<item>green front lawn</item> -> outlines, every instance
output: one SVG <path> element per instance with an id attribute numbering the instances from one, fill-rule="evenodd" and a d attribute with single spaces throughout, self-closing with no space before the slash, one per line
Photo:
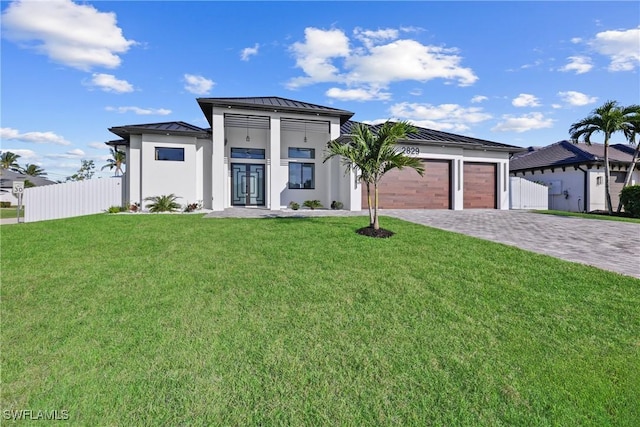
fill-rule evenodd
<path id="1" fill-rule="evenodd" d="M 625 222 L 629 222 L 640 223 L 640 218 L 636 218 L 620 216 L 612 215 L 583 213 L 553 210 L 536 210 L 532 212 L 553 215 L 562 216 L 566 216 L 601 220 L 605 220 Z"/>
<path id="2" fill-rule="evenodd" d="M 372 239 L 353 232 L 367 223 L 365 218 L 205 219 L 192 215 L 97 215 L 3 227 L 1 235 L 2 264 L 1 395 L 0 410 L 67 410 L 72 423 L 82 425 L 590 425 L 638 425 L 640 415 L 640 280 L 480 240 L 384 217 L 381 225 L 398 233 L 390 239 Z"/>

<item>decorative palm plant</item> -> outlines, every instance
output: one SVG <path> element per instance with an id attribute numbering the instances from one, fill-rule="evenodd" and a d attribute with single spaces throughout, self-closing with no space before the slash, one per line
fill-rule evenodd
<path id="1" fill-rule="evenodd" d="M 151 202 L 146 205 L 150 212 L 173 212 L 181 209 L 181 205 L 175 201 L 180 197 L 178 197 L 172 193 L 168 195 L 154 196 L 145 198 L 145 201 Z"/>

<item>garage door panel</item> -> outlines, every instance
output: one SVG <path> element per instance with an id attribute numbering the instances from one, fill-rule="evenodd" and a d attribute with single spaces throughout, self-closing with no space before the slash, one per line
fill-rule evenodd
<path id="1" fill-rule="evenodd" d="M 497 208 L 496 188 L 497 182 L 497 165 L 494 163 L 475 163 L 465 162 L 463 167 L 464 181 L 463 189 L 464 193 L 463 209 L 470 209 L 478 208 L 490 209 Z"/>
<path id="2" fill-rule="evenodd" d="M 384 175 L 379 184 L 379 207 L 385 209 L 450 209 L 450 161 L 436 160 L 424 160 L 425 173 L 422 178 L 415 170 L 408 168 L 401 170 L 395 169 Z M 363 185 L 362 196 L 362 207 L 366 209 L 367 203 L 366 189 Z"/>

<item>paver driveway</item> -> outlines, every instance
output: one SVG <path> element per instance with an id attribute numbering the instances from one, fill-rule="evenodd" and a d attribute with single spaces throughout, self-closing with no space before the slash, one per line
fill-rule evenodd
<path id="1" fill-rule="evenodd" d="M 640 278 L 640 224 L 634 223 L 539 214 L 525 211 L 477 210 L 449 211 L 441 210 L 380 210 L 381 214 L 395 217 L 420 224 L 456 232 L 506 244 L 570 261 L 577 262 L 635 277 Z"/>
<path id="2" fill-rule="evenodd" d="M 380 214 L 394 217 L 424 225 L 456 232 L 510 245 L 570 261 L 577 262 L 635 277 L 640 278 L 640 224 L 625 222 L 547 215 L 515 210 L 465 210 L 461 211 L 443 210 L 380 210 Z M 367 215 L 367 211 L 356 212 L 328 210 L 272 211 L 261 209 L 242 209 L 232 208 L 219 212 L 211 212 L 207 217 L 242 217 Z"/>

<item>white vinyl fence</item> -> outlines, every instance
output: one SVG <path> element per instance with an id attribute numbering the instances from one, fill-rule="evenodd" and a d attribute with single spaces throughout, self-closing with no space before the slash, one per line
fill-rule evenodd
<path id="1" fill-rule="evenodd" d="M 548 210 L 548 186 L 530 181 L 520 177 L 510 177 L 510 209 L 527 209 Z"/>
<path id="2" fill-rule="evenodd" d="M 38 187 L 26 188 L 24 192 L 23 201 L 25 208 L 24 222 L 30 222 L 71 217 L 94 214 L 106 211 L 110 206 L 121 206 L 123 202 L 123 188 L 122 177 L 111 177 L 109 178 L 92 179 L 84 181 L 70 182 Z"/>

